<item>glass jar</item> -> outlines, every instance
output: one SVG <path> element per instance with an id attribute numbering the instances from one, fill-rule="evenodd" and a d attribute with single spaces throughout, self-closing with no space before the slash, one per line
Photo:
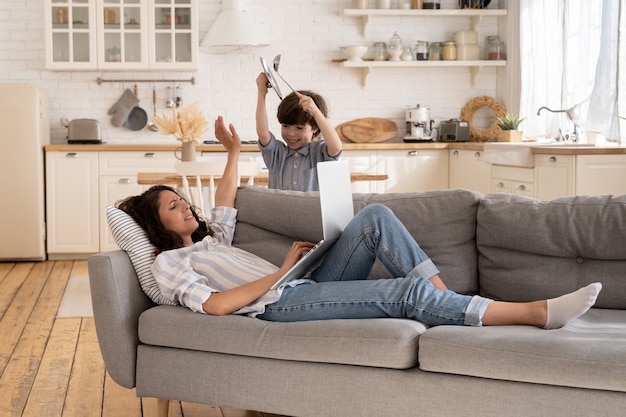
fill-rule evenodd
<path id="1" fill-rule="evenodd" d="M 443 60 L 456 60 L 456 46 L 455 42 L 451 41 L 447 41 L 443 43 L 443 45 L 442 56 Z"/>
<path id="2" fill-rule="evenodd" d="M 499 36 L 487 36 L 487 60 L 506 60 L 506 54 L 504 42 L 500 40 Z"/>
<path id="3" fill-rule="evenodd" d="M 442 60 L 442 53 L 443 43 L 441 42 L 434 42 L 430 44 L 429 49 L 429 60 Z"/>
<path id="4" fill-rule="evenodd" d="M 412 61 L 415 59 L 414 56 L 414 49 L 410 47 L 406 47 L 403 52 L 401 56 L 401 60 L 404 61 Z"/>
<path id="5" fill-rule="evenodd" d="M 369 1 L 367 0 L 353 0 L 352 2 L 353 8 L 358 9 L 365 9 L 369 8 Z"/>
<path id="6" fill-rule="evenodd" d="M 384 42 L 375 42 L 373 46 L 373 57 L 374 61 L 385 61 L 386 59 L 386 43 Z"/>
<path id="7" fill-rule="evenodd" d="M 430 59 L 429 58 L 429 45 L 427 41 L 417 41 L 415 47 L 415 52 L 416 60 L 421 61 Z"/>
<path id="8" fill-rule="evenodd" d="M 399 36 L 397 32 L 394 33 L 387 43 L 387 50 L 390 56 L 389 61 L 400 61 L 400 57 L 403 51 L 403 39 Z"/>
<path id="9" fill-rule="evenodd" d="M 441 7 L 440 0 L 424 0 L 423 3 L 423 9 L 440 9 Z"/>
<path id="10" fill-rule="evenodd" d="M 422 9 L 423 7 L 423 0 L 411 0 L 411 9 Z"/>

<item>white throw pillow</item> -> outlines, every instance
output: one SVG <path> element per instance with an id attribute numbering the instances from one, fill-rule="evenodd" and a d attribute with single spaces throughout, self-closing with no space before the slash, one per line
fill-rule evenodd
<path id="1" fill-rule="evenodd" d="M 143 290 L 153 302 L 158 304 L 177 305 L 177 303 L 164 297 L 159 288 L 150 269 L 154 259 L 153 255 L 156 248 L 149 241 L 144 230 L 136 223 L 132 217 L 122 210 L 112 206 L 107 206 L 106 209 L 108 222 L 114 239 L 116 243 L 122 250 L 126 251 L 137 274 L 140 285 Z"/>

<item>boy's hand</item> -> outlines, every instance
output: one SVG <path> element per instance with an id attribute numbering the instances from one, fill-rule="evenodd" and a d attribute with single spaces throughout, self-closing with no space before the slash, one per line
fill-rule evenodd
<path id="1" fill-rule="evenodd" d="M 261 72 L 256 79 L 257 88 L 259 94 L 267 94 L 269 87 L 269 81 L 265 73 Z"/>
<path id="2" fill-rule="evenodd" d="M 299 98 L 299 104 L 305 112 L 309 113 L 311 116 L 315 117 L 315 116 L 319 110 L 314 101 L 312 98 L 306 95 L 300 93 L 296 91 L 295 93 Z"/>

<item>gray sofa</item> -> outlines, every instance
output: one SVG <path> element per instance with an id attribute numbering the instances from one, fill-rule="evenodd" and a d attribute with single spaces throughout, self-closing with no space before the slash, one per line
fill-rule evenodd
<path id="1" fill-rule="evenodd" d="M 597 280 L 604 284 L 595 308 L 562 329 L 549 331 L 523 326 L 480 328 L 445 326 L 429 328 L 418 322 L 400 319 L 314 321 L 294 323 L 273 323 L 240 316 L 211 317 L 177 306 L 155 305 L 142 291 L 126 252 L 118 251 L 90 256 L 88 263 L 97 335 L 107 370 L 116 383 L 128 388 L 136 387 L 136 395 L 256 410 L 292 416 L 498 416 L 625 416 L 626 401 L 626 196 L 567 197 L 549 203 L 507 194 L 482 195 L 464 190 L 444 190 L 409 194 L 354 194 L 355 211 L 375 202 L 385 204 L 395 212 L 442 271 L 442 277 L 451 289 L 465 293 L 478 293 L 498 299 L 520 301 L 557 296 Z M 234 244 L 280 265 L 292 240 L 318 241 L 322 235 L 318 194 L 281 191 L 241 186 L 237 196 L 238 220 Z M 371 274 L 376 277 L 388 276 L 379 264 Z"/>

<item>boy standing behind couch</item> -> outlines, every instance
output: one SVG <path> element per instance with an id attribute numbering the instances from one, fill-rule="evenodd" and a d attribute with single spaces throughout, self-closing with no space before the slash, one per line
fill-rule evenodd
<path id="1" fill-rule="evenodd" d="M 281 124 L 281 136 L 285 143 L 279 141 L 269 129 L 268 119 L 265 99 L 268 92 L 266 73 L 261 73 L 257 78 L 258 97 L 256 111 L 256 128 L 259 139 L 259 146 L 269 171 L 269 181 L 268 188 L 301 191 L 318 191 L 319 187 L 316 167 L 318 162 L 338 160 L 342 150 L 341 140 L 334 128 L 327 120 L 328 109 L 325 100 L 318 94 L 308 91 L 293 92 L 284 98 L 279 105 L 277 113 L 278 120 Z"/>

